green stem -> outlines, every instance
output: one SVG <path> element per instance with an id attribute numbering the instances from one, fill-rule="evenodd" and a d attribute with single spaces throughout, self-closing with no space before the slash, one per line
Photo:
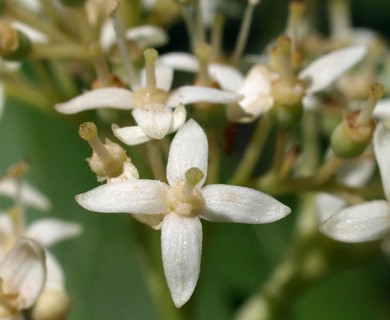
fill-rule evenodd
<path id="1" fill-rule="evenodd" d="M 153 140 L 146 143 L 147 152 L 152 171 L 155 179 L 165 182 L 166 180 L 166 173 L 165 166 L 163 162 L 160 148 L 158 142 Z"/>
<path id="2" fill-rule="evenodd" d="M 73 59 L 89 61 L 93 58 L 90 52 L 85 48 L 79 45 L 73 44 L 65 44 L 60 44 L 34 44 L 32 55 L 31 53 L 32 58 L 65 59 Z"/>
<path id="3" fill-rule="evenodd" d="M 209 143 L 209 164 L 207 178 L 207 184 L 214 184 L 219 182 L 220 170 L 220 154 L 218 144 L 217 142 L 218 136 L 216 129 L 210 129 L 207 134 Z"/>
<path id="4" fill-rule="evenodd" d="M 271 126 L 271 123 L 267 115 L 263 115 L 258 121 L 253 135 L 238 166 L 228 184 L 239 185 L 243 185 L 247 183 L 250 178 L 257 163 L 257 162 L 261 155 Z"/>

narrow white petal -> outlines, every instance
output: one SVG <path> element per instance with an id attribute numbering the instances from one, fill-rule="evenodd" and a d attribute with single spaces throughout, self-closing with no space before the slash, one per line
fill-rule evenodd
<path id="1" fill-rule="evenodd" d="M 174 185 L 185 178 L 185 174 L 190 168 L 195 167 L 200 169 L 204 174 L 204 178 L 200 181 L 198 185 L 203 185 L 207 175 L 208 157 L 208 143 L 207 138 L 203 130 L 194 120 L 190 119 L 183 126 L 176 134 L 171 144 L 170 149 L 167 166 L 167 179 L 170 185 Z"/>
<path id="2" fill-rule="evenodd" d="M 245 187 L 232 186 L 228 185 L 209 185 L 201 189 L 205 200 L 205 208 L 201 215 L 204 219 L 216 222 L 233 222 L 253 224 L 266 223 L 272 222 L 281 219 L 290 213 L 292 210 L 274 198 L 266 194 L 256 190 Z"/>
<path id="3" fill-rule="evenodd" d="M 388 99 L 383 99 L 378 102 L 373 112 L 374 117 L 385 121 L 388 120 L 390 124 L 390 98 L 386 98 Z"/>
<path id="4" fill-rule="evenodd" d="M 134 119 L 139 126 L 145 133 L 147 135 L 155 139 L 162 139 L 167 135 L 172 123 L 172 110 L 164 105 L 148 105 L 147 107 L 139 108 L 134 109 L 132 113 Z"/>
<path id="5" fill-rule="evenodd" d="M 111 47 L 116 41 L 116 37 L 115 33 L 111 19 L 107 19 L 103 25 L 102 25 L 99 38 L 100 44 L 104 50 L 104 51 L 108 51 Z"/>
<path id="6" fill-rule="evenodd" d="M 336 175 L 337 180 L 349 186 L 356 187 L 364 186 L 372 177 L 374 173 L 376 165 L 374 161 L 371 157 L 364 157 L 351 160 L 348 160 L 343 163 L 337 172 Z"/>
<path id="7" fill-rule="evenodd" d="M 175 306 L 179 308 L 187 302 L 191 296 L 195 288 L 199 276 L 200 268 L 202 241 L 202 227 L 198 217 L 185 217 L 170 213 L 163 220 L 161 231 L 161 239 L 163 266 L 166 278 Z"/>
<path id="8" fill-rule="evenodd" d="M 184 106 L 185 105 L 180 105 L 174 110 L 173 115 L 173 117 L 171 127 L 169 130 L 169 133 L 171 133 L 175 132 L 182 127 L 185 122 L 187 114 L 186 110 Z"/>
<path id="9" fill-rule="evenodd" d="M 6 292 L 19 293 L 19 308 L 22 309 L 30 307 L 35 301 L 42 289 L 46 278 L 45 255 L 44 251 L 34 240 L 26 238 L 20 238 L 15 244 L 0 265 L 0 276 L 3 280 L 4 288 Z"/>
<path id="10" fill-rule="evenodd" d="M 197 58 L 193 55 L 188 53 L 180 52 L 174 52 L 170 53 L 164 54 L 159 57 L 159 61 L 160 61 L 176 70 L 184 71 L 189 72 L 197 72 L 199 68 L 199 64 Z"/>
<path id="11" fill-rule="evenodd" d="M 378 34 L 372 30 L 365 28 L 353 28 L 353 33 L 352 35 L 354 44 L 355 43 L 361 45 L 371 46 L 374 42 L 378 40 Z"/>
<path id="12" fill-rule="evenodd" d="M 64 240 L 79 236 L 82 231 L 81 225 L 76 223 L 68 222 L 64 220 L 53 218 L 47 218 L 38 220 L 29 225 L 25 233 L 25 236 L 33 239 L 43 246 L 48 247 Z"/>
<path id="13" fill-rule="evenodd" d="M 319 222 L 321 223 L 325 221 L 333 215 L 339 212 L 342 208 L 346 207 L 348 203 L 343 199 L 339 197 L 332 194 L 327 193 L 323 193 L 321 192 L 316 196 L 315 201 L 316 210 Z"/>
<path id="14" fill-rule="evenodd" d="M 139 44 L 144 48 L 149 47 L 156 47 L 165 45 L 168 41 L 168 36 L 164 29 L 156 26 L 150 25 L 144 25 L 128 29 L 125 34 L 126 39 L 137 42 Z"/>
<path id="15" fill-rule="evenodd" d="M 100 89 L 89 91 L 74 98 L 67 102 L 63 103 L 56 104 L 55 108 L 58 112 L 66 114 L 72 114 L 87 110 L 105 108 L 109 108 L 122 109 L 127 110 L 132 108 L 133 104 L 133 93 L 129 90 L 121 88 L 104 88 Z"/>
<path id="16" fill-rule="evenodd" d="M 64 272 L 61 266 L 55 257 L 51 253 L 51 252 L 47 250 L 45 251 L 46 255 L 46 263 L 47 275 L 44 290 L 48 290 L 63 291 L 65 290 L 65 277 Z"/>
<path id="17" fill-rule="evenodd" d="M 20 193 L 21 201 L 26 205 L 31 206 L 42 211 L 46 211 L 50 209 L 51 205 L 48 199 L 39 191 L 28 183 L 24 181 L 21 182 Z M 0 180 L 0 195 L 4 195 L 16 199 L 19 193 L 19 188 L 18 183 L 15 179 L 9 178 L 5 178 Z"/>
<path id="18" fill-rule="evenodd" d="M 83 207 L 88 210 L 93 211 L 111 213 L 157 214 L 168 212 L 165 196 L 167 185 L 161 182 L 153 180 L 134 180 L 132 181 L 123 181 L 102 185 L 85 193 L 76 196 L 76 201 Z"/>
<path id="19" fill-rule="evenodd" d="M 227 65 L 217 64 L 211 64 L 208 69 L 211 78 L 217 82 L 221 89 L 229 91 L 237 92 L 241 86 L 244 80 L 243 75 L 235 68 Z"/>
<path id="20" fill-rule="evenodd" d="M 376 240 L 382 238 L 390 232 L 390 217 L 389 206 L 386 201 L 379 200 L 364 203 L 359 205 L 349 207 L 344 209 L 338 213 L 333 215 L 320 226 L 321 231 L 328 236 L 336 240 L 346 242 L 362 242 Z"/>
<path id="21" fill-rule="evenodd" d="M 225 91 L 220 90 L 207 87 L 197 86 L 182 86 L 171 93 L 166 104 L 170 107 L 175 107 L 181 104 L 189 104 L 194 103 L 205 102 L 219 104 L 224 104 L 228 103 L 237 102 L 244 97 L 239 94 L 231 92 Z"/>
<path id="22" fill-rule="evenodd" d="M 305 94 L 311 94 L 319 91 L 325 88 L 347 71 L 362 59 L 367 52 L 367 48 L 364 46 L 355 46 L 334 51 L 317 59 L 299 73 L 298 78 L 299 78 L 308 82 L 308 86 Z"/>
<path id="23" fill-rule="evenodd" d="M 116 124 L 112 124 L 112 129 L 114 136 L 124 143 L 128 145 L 136 145 L 144 143 L 151 140 L 153 139 L 145 133 L 139 126 L 134 126 L 119 128 Z"/>
<path id="24" fill-rule="evenodd" d="M 380 173 L 385 194 L 387 199 L 390 200 L 390 139 L 390 130 L 386 128 L 382 123 L 378 123 L 375 130 L 373 141 L 374 149 L 376 158 L 380 171 Z"/>
<path id="25" fill-rule="evenodd" d="M 173 68 L 159 61 L 157 61 L 155 65 L 155 69 L 156 85 L 159 88 L 167 92 L 170 91 L 173 79 Z M 146 86 L 146 74 L 145 69 L 142 69 L 140 74 L 141 78 L 141 84 L 142 86 Z"/>
<path id="26" fill-rule="evenodd" d="M 12 24 L 15 28 L 25 34 L 32 42 L 39 43 L 48 43 L 49 41 L 49 37 L 45 34 L 25 24 L 18 21 L 13 21 Z"/>
<path id="27" fill-rule="evenodd" d="M 275 80 L 276 75 L 272 72 L 266 67 L 262 65 L 256 65 L 249 71 L 239 91 L 244 97 L 239 103 L 242 109 L 247 113 L 256 117 L 263 113 L 267 112 L 272 106 L 274 101 L 271 92 L 271 84 L 273 80 Z"/>

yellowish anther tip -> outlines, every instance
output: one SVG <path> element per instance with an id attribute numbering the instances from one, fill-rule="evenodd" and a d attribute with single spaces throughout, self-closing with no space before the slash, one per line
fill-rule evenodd
<path id="1" fill-rule="evenodd" d="M 201 43 L 195 47 L 194 52 L 195 56 L 200 60 L 204 61 L 208 61 L 209 58 L 212 50 L 210 45 L 206 43 Z"/>
<path id="2" fill-rule="evenodd" d="M 152 62 L 153 64 L 158 58 L 158 51 L 153 48 L 147 48 L 146 50 L 145 48 L 144 54 L 145 62 L 148 63 Z"/>
<path id="3" fill-rule="evenodd" d="M 378 100 L 382 98 L 386 91 L 386 90 L 383 84 L 379 83 L 376 83 L 372 85 L 370 89 L 370 94 L 374 99 Z"/>
<path id="4" fill-rule="evenodd" d="M 284 35 L 282 35 L 277 38 L 277 46 L 281 52 L 286 53 L 290 52 L 292 47 L 291 40 L 288 36 Z"/>
<path id="5" fill-rule="evenodd" d="M 203 179 L 204 175 L 202 171 L 198 168 L 197 167 L 193 167 L 188 170 L 187 171 L 185 175 L 186 177 L 187 182 L 191 184 L 191 185 L 195 185 L 201 181 Z"/>
<path id="6" fill-rule="evenodd" d="M 96 125 L 92 122 L 86 122 L 82 124 L 81 124 L 79 128 L 79 136 L 83 139 L 87 141 L 90 141 L 96 138 L 97 136 L 97 129 Z"/>

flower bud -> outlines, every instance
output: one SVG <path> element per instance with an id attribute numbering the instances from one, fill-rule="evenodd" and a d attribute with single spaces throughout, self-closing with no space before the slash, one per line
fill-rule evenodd
<path id="1" fill-rule="evenodd" d="M 65 292 L 60 291 L 48 290 L 44 290 L 39 297 L 33 309 L 32 314 L 32 318 L 35 320 L 63 320 L 67 317 L 70 307 L 70 300 L 68 296 Z"/>

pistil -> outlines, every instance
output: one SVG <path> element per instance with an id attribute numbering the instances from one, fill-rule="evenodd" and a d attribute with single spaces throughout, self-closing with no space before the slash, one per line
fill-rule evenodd
<path id="1" fill-rule="evenodd" d="M 362 109 L 357 117 L 356 122 L 357 125 L 362 126 L 368 125 L 371 121 L 373 111 L 378 101 L 382 98 L 385 93 L 385 87 L 380 83 L 374 83 L 376 84 L 372 85 L 369 91 L 369 96 L 365 107 Z"/>

